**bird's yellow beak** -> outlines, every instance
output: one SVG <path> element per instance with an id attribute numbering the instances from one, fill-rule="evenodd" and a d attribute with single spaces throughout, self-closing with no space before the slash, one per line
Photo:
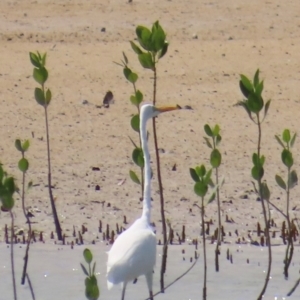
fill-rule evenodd
<path id="1" fill-rule="evenodd" d="M 160 112 L 166 112 L 180 109 L 182 108 L 178 105 L 175 106 L 168 106 L 156 107 L 156 111 L 157 110 Z"/>

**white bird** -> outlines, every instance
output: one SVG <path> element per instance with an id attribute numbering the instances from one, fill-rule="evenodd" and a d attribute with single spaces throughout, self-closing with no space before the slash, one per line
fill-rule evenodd
<path id="1" fill-rule="evenodd" d="M 150 158 L 147 139 L 147 131 L 146 126 L 148 120 L 164 112 L 180 109 L 180 106 L 160 107 L 156 107 L 150 104 L 145 104 L 141 107 L 140 114 L 140 130 L 142 147 L 144 158 L 144 184 L 143 207 L 142 216 L 135 221 L 129 228 L 118 236 L 108 254 L 107 271 L 107 281 L 108 289 L 111 289 L 113 285 L 123 283 L 122 296 L 122 300 L 124 300 L 126 287 L 127 283 L 137 278 L 142 275 L 145 275 L 150 296 L 153 300 L 153 293 L 152 289 L 153 281 L 153 271 L 156 260 L 156 237 L 150 224 L 151 210 L 151 177 Z"/>

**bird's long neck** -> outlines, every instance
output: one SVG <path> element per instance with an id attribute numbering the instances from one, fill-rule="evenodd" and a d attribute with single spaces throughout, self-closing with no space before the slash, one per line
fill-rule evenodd
<path id="1" fill-rule="evenodd" d="M 147 221 L 150 223 L 151 211 L 151 176 L 150 157 L 147 139 L 147 127 L 146 127 L 148 119 L 142 116 L 141 114 L 140 121 L 140 129 L 142 148 L 144 156 L 144 184 L 143 205 L 143 217 L 146 217 Z"/>

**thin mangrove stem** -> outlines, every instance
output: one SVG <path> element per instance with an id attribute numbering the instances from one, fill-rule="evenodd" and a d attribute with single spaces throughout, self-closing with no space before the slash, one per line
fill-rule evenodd
<path id="1" fill-rule="evenodd" d="M 205 216 L 204 207 L 204 197 L 202 197 L 201 202 L 201 216 L 202 228 L 203 246 L 203 251 L 204 269 L 204 273 L 203 290 L 203 300 L 206 300 L 207 296 L 207 289 L 206 285 L 207 279 L 207 265 L 206 248 L 206 244 L 205 231 L 204 214 Z"/>
<path id="2" fill-rule="evenodd" d="M 268 267 L 267 271 L 264 285 L 257 299 L 257 300 L 261 300 L 263 297 L 267 288 L 270 277 L 271 268 L 272 262 L 272 253 L 270 235 L 269 226 L 269 222 L 263 196 L 262 187 L 262 181 L 260 177 L 259 178 L 258 183 L 260 196 L 262 207 L 265 225 L 266 237 L 266 241 L 268 248 Z M 258 134 L 258 145 L 257 149 L 258 153 L 257 152 L 259 160 L 260 159 L 261 139 L 262 134 L 261 129 L 261 123 L 259 118 L 259 114 L 257 114 Z"/>
<path id="3" fill-rule="evenodd" d="M 52 184 L 51 167 L 50 148 L 49 130 L 48 119 L 47 106 L 45 106 L 45 116 L 46 128 L 47 146 L 48 166 L 48 186 L 50 201 L 54 219 L 57 235 L 58 240 L 62 241 L 63 240 L 61 227 L 60 224 L 57 213 L 53 195 L 52 190 Z"/>
<path id="4" fill-rule="evenodd" d="M 160 160 L 158 148 L 158 145 L 156 129 L 156 118 L 152 118 L 153 124 L 153 131 L 155 150 L 156 156 L 157 172 L 159 189 L 160 197 L 160 203 L 162 224 L 163 238 L 163 244 L 165 245 L 167 241 L 167 229 L 165 217 L 164 204 L 163 186 L 162 182 L 160 166 Z M 168 248 L 166 245 L 163 249 L 162 260 L 160 274 L 160 282 L 161 292 L 164 292 L 164 275 L 166 271 L 167 257 L 167 252 Z M 157 104 L 156 103 L 157 83 L 157 76 L 156 65 L 154 65 L 154 69 L 153 70 L 154 74 L 153 87 L 153 105 Z"/>
<path id="5" fill-rule="evenodd" d="M 284 265 L 284 274 L 285 278 L 288 278 L 288 271 L 290 264 L 291 263 L 294 251 L 293 239 L 292 232 L 292 228 L 289 211 L 290 190 L 289 180 L 290 178 L 291 169 L 289 166 L 288 170 L 287 187 L 287 194 L 286 213 L 286 218 L 288 226 L 288 243 L 285 256 Z"/>
<path id="6" fill-rule="evenodd" d="M 219 255 L 220 251 L 219 248 L 221 244 L 222 238 L 221 225 L 222 227 L 221 220 L 221 212 L 220 203 L 219 186 L 217 189 L 216 197 L 217 196 L 218 215 L 218 232 L 217 243 L 215 251 L 215 267 L 217 272 L 219 272 Z M 218 168 L 216 168 L 216 185 L 218 186 L 219 182 Z"/>
<path id="7" fill-rule="evenodd" d="M 27 213 L 26 214 L 25 203 L 25 182 L 26 184 L 25 176 L 25 172 L 23 172 L 22 181 L 22 196 L 21 194 L 22 200 L 22 207 L 23 213 L 27 221 L 28 225 L 28 233 L 27 244 L 25 252 L 23 270 L 21 280 L 21 284 L 24 285 L 27 271 L 27 267 L 29 258 L 29 253 L 30 243 L 32 235 L 32 232 L 30 219 Z M 24 153 L 22 153 L 23 159 L 24 157 Z"/>
<path id="8" fill-rule="evenodd" d="M 11 251 L 11 262 L 12 274 L 13 288 L 14 296 L 14 300 L 17 300 L 16 280 L 15 277 L 14 258 L 14 248 L 13 244 L 14 234 L 14 217 L 12 212 L 10 209 L 11 223 L 11 239 L 10 243 Z"/>

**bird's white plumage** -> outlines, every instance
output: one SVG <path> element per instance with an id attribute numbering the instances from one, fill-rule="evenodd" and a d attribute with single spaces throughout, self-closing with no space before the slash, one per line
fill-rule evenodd
<path id="1" fill-rule="evenodd" d="M 146 128 L 147 120 L 158 115 L 160 112 L 174 109 L 175 108 L 159 110 L 150 104 L 146 104 L 141 107 L 140 116 L 140 130 L 143 153 L 144 153 L 144 184 L 143 207 L 142 216 L 138 219 L 125 231 L 118 236 L 108 254 L 107 273 L 107 282 L 108 288 L 121 283 L 123 284 L 122 300 L 124 299 L 126 284 L 142 275 L 146 276 L 148 288 L 150 293 L 150 297 L 152 297 L 152 285 L 153 269 L 155 265 L 156 257 L 156 237 L 150 225 L 151 199 L 151 176 L 150 159 L 147 140 L 147 132 Z"/>
<path id="2" fill-rule="evenodd" d="M 150 272 L 152 273 L 155 263 L 156 257 L 156 240 L 155 235 L 150 227 L 146 224 L 145 220 L 138 219 L 134 224 L 117 238 L 110 252 L 107 267 L 107 277 L 108 285 L 115 285 L 124 282 L 132 281 L 142 275 L 148 274 Z"/>

